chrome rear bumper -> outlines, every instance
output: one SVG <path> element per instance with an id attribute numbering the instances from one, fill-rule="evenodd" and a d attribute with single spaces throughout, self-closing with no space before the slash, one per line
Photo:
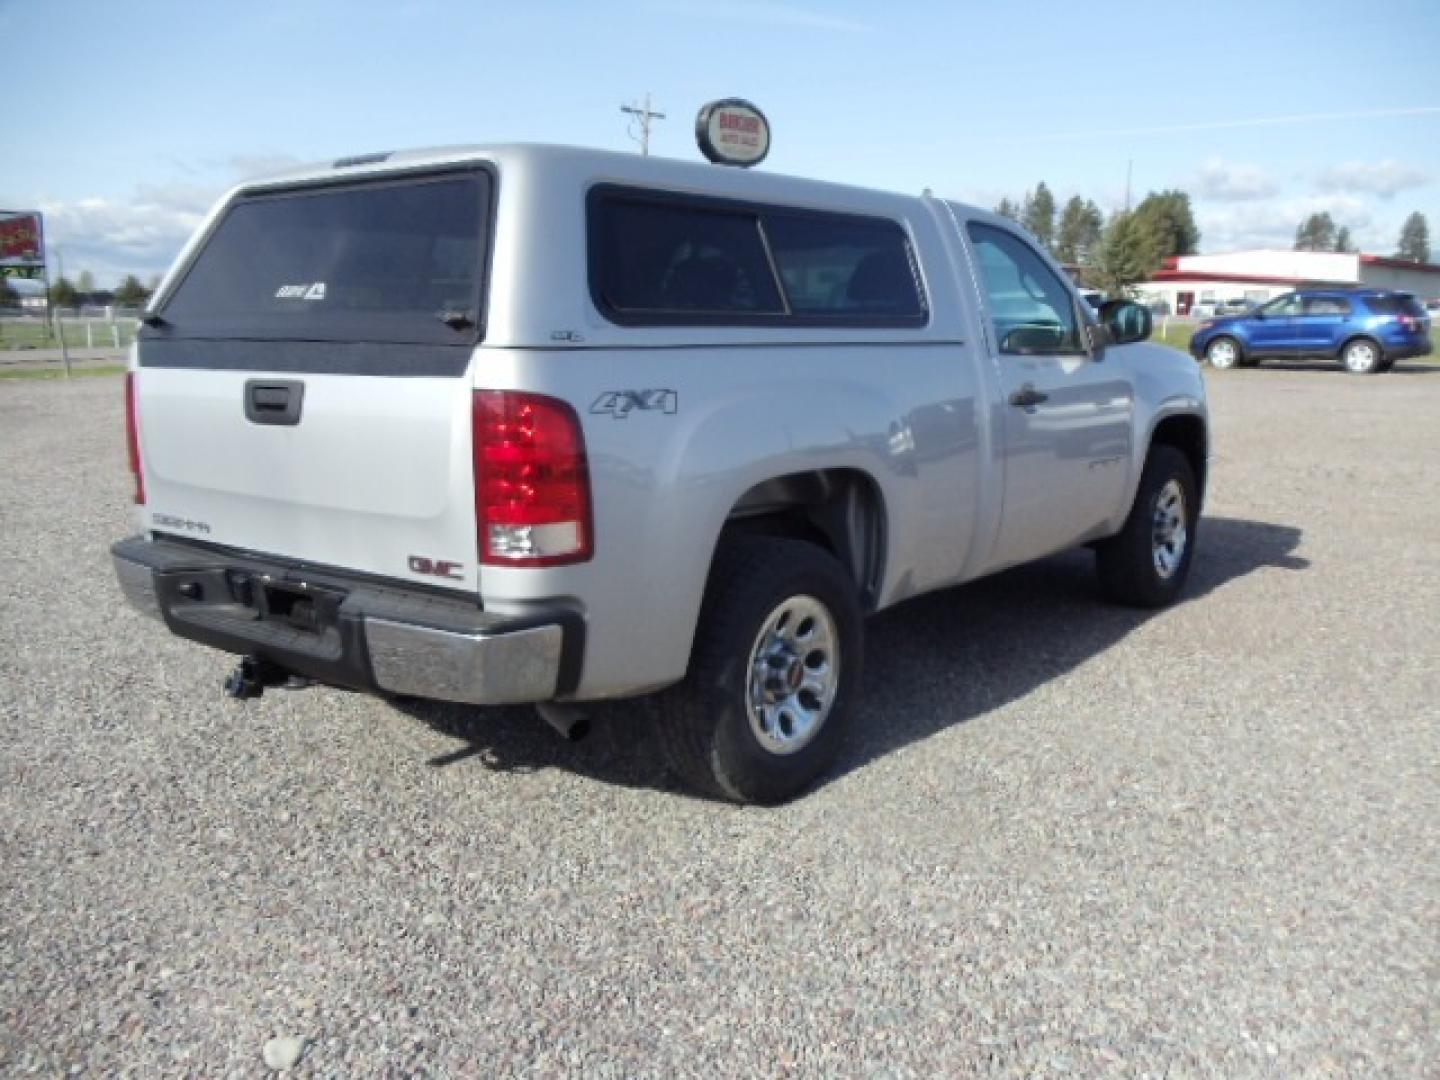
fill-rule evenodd
<path id="1" fill-rule="evenodd" d="M 138 537 L 114 544 L 112 555 L 120 588 L 133 607 L 162 621 L 175 634 L 230 653 L 263 658 L 289 672 L 343 687 L 481 705 L 545 702 L 562 696 L 578 682 L 579 649 L 584 627 L 577 613 L 562 609 L 503 615 L 481 611 L 476 600 L 359 579 L 336 571 L 303 567 L 243 553 L 169 540 Z"/>

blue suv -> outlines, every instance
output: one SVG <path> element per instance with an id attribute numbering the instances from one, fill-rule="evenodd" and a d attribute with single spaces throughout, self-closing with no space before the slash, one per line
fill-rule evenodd
<path id="1" fill-rule="evenodd" d="M 1261 359 L 1319 357 L 1340 361 L 1350 373 L 1365 374 L 1387 371 L 1397 360 L 1431 353 L 1430 317 L 1421 303 L 1409 293 L 1369 288 L 1312 288 L 1286 294 L 1244 314 L 1207 320 L 1198 325 L 1189 347 L 1192 355 L 1218 369 L 1256 365 Z"/>

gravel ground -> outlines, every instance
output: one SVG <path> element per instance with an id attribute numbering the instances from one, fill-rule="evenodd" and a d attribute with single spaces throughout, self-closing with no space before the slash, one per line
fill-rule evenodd
<path id="1" fill-rule="evenodd" d="M 781 810 L 739 809 L 692 799 L 671 786 L 631 709 L 607 709 L 589 742 L 565 745 L 527 711 L 395 705 L 339 692 L 274 693 L 244 706 L 219 697 L 227 662 L 122 608 L 105 547 L 130 529 L 118 379 L 0 385 L 0 531 L 7 557 L 0 625 L 0 1072 L 254 1077 L 301 1054 L 289 1075 L 699 1074 L 1436 1076 L 1440 1056 L 1440 368 L 1412 367 L 1367 380 L 1321 369 L 1241 371 L 1212 379 L 1219 454 L 1188 603 L 1149 618 L 1097 604 L 1088 557 L 1076 553 L 899 608 L 870 623 L 864 736 L 825 786 Z"/>

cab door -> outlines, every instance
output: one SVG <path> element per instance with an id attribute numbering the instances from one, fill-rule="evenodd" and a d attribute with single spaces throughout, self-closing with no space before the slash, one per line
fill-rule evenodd
<path id="1" fill-rule="evenodd" d="M 1300 347 L 1300 329 L 1301 300 L 1298 294 L 1291 293 L 1277 298 L 1257 309 L 1247 322 L 1249 337 L 1248 350 L 1251 354 L 1282 357 L 1296 355 Z"/>
<path id="2" fill-rule="evenodd" d="M 1052 264 L 1018 233 L 988 221 L 969 220 L 963 228 L 986 325 L 985 346 L 1000 376 L 1003 443 L 1003 508 L 991 568 L 1017 563 L 1061 550 L 1089 538 L 1123 504 L 1131 455 L 1134 387 L 1126 367 L 1091 351 L 1078 296 Z"/>

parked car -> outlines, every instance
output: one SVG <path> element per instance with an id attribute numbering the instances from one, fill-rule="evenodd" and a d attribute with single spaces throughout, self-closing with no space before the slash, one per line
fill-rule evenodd
<path id="1" fill-rule="evenodd" d="M 1222 315 L 1231 315 L 1242 314 L 1252 309 L 1256 305 L 1252 301 L 1241 298 L 1233 298 L 1223 301 L 1217 314 Z"/>
<path id="2" fill-rule="evenodd" d="M 1352 374 L 1371 374 L 1388 370 L 1397 360 L 1431 353 L 1430 316 L 1411 293 L 1369 288 L 1333 289 L 1304 289 L 1277 297 L 1245 314 L 1217 318 L 1199 324 L 1191 342 L 1191 354 L 1218 369 L 1255 365 L 1264 359 L 1316 357 L 1339 361 Z"/>
<path id="3" fill-rule="evenodd" d="M 1223 302 L 1215 300 L 1203 300 L 1195 303 L 1190 310 L 1190 316 L 1194 318 L 1210 318 L 1223 313 Z"/>
<path id="4" fill-rule="evenodd" d="M 365 156 L 241 186 L 216 206 L 159 289 L 129 363 L 126 418 L 140 535 L 112 548 L 125 595 L 176 635 L 244 657 L 226 684 L 237 698 L 301 680 L 472 704 L 536 703 L 542 718 L 572 737 L 584 729 L 583 702 L 640 696 L 674 770 L 699 791 L 739 801 L 774 802 L 796 794 L 832 760 L 859 694 L 864 617 L 903 600 L 1078 545 L 1093 546 L 1105 595 L 1152 608 L 1175 600 L 1187 580 L 1206 477 L 1208 433 L 1204 380 L 1184 354 L 1147 341 L 1149 313 L 1123 300 L 1092 313 L 1060 266 L 1013 222 L 970 206 L 736 169 L 566 148 L 514 146 Z"/>

